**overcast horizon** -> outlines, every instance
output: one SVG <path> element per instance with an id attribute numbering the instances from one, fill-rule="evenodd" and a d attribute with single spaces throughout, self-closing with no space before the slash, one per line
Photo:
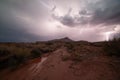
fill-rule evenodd
<path id="1" fill-rule="evenodd" d="M 83 40 L 92 42 L 103 41 L 107 40 L 120 33 L 120 0 L 0 0 L 0 42 L 25 42 L 40 41 L 44 41 L 66 37 L 68 37 L 71 39 L 76 41 Z"/>

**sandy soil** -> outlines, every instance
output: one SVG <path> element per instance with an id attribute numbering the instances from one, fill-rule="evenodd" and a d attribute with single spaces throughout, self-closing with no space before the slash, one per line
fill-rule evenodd
<path id="1" fill-rule="evenodd" d="M 88 56 L 87 54 L 87 57 L 83 58 L 84 59 L 78 62 L 70 60 L 63 60 L 64 55 L 65 56 L 69 57 L 70 55 L 65 48 L 63 48 L 54 52 L 50 55 L 48 57 L 44 57 L 41 59 L 36 60 L 31 63 L 28 64 L 19 69 L 14 71 L 14 72 L 7 71 L 1 72 L 1 78 L 0 80 L 120 80 L 120 62 L 115 58 L 111 58 L 106 56 L 100 55 L 96 55 Z"/>

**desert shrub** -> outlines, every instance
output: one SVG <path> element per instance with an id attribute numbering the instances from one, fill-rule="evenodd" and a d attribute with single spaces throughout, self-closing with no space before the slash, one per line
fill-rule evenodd
<path id="1" fill-rule="evenodd" d="M 14 55 L 10 57 L 8 63 L 8 65 L 12 68 L 14 68 L 20 65 L 21 63 L 22 65 L 25 61 L 25 56 L 23 55 Z"/>
<path id="2" fill-rule="evenodd" d="M 71 43 L 66 43 L 66 47 L 69 49 L 73 49 L 73 44 Z"/>
<path id="3" fill-rule="evenodd" d="M 10 51 L 6 49 L 0 49 L 0 57 L 6 56 L 10 54 Z"/>
<path id="4" fill-rule="evenodd" d="M 35 58 L 38 57 L 39 57 L 43 54 L 48 53 L 54 51 L 52 47 L 49 47 L 45 46 L 47 47 L 37 48 L 33 49 L 31 52 L 31 57 Z"/>
<path id="5" fill-rule="evenodd" d="M 22 64 L 26 63 L 26 62 L 29 58 L 30 53 L 29 49 L 23 48 L 14 48 L 12 51 L 11 49 L 12 53 L 12 54 L 10 58 L 9 59 L 8 63 L 10 67 L 14 69 L 15 68 Z"/>
<path id="6" fill-rule="evenodd" d="M 107 53 L 107 55 L 112 56 L 120 57 L 120 38 L 115 38 L 107 42 L 106 43 L 104 48 Z"/>
<path id="7" fill-rule="evenodd" d="M 72 54 L 72 60 L 75 61 L 81 61 L 82 59 L 82 57 L 80 53 L 74 52 L 76 53 Z"/>
<path id="8" fill-rule="evenodd" d="M 72 43 L 69 43 L 69 42 L 65 44 L 65 48 L 66 47 L 68 52 L 71 53 L 75 53 L 73 52 L 75 47 L 74 45 L 76 44 Z"/>
<path id="9" fill-rule="evenodd" d="M 0 69 L 3 69 L 9 67 L 8 61 L 10 60 L 7 58 L 8 59 L 0 60 Z"/>
<path id="10" fill-rule="evenodd" d="M 14 68 L 20 65 L 25 63 L 26 61 L 30 59 L 39 57 L 43 54 L 52 52 L 59 48 L 61 45 L 61 43 L 47 42 L 49 43 L 43 42 L 37 44 L 35 43 L 1 43 L 0 46 L 0 69 L 7 68 Z"/>
<path id="11" fill-rule="evenodd" d="M 52 52 L 58 49 L 62 46 L 62 43 L 60 42 L 51 42 L 47 43 L 48 44 L 44 47 L 42 48 L 45 50 L 49 52 Z"/>
<path id="12" fill-rule="evenodd" d="M 9 67 L 12 68 L 20 65 L 21 64 L 25 63 L 25 61 L 26 61 L 29 54 L 29 50 L 27 49 L 15 47 L 13 46 L 9 47 L 5 46 L 7 47 L 0 48 L 0 58 L 1 56 L 0 61 L 0 69 L 9 68 Z"/>
<path id="13" fill-rule="evenodd" d="M 44 53 L 52 52 L 53 51 L 51 47 L 45 47 L 41 49 L 41 52 Z"/>
<path id="14" fill-rule="evenodd" d="M 49 45 L 53 45 L 53 43 L 51 42 L 46 42 L 46 45 L 51 46 Z"/>
<path id="15" fill-rule="evenodd" d="M 9 68 L 13 69 L 20 65 L 21 63 L 22 65 L 25 61 L 25 56 L 23 55 L 14 55 L 16 54 L 12 55 L 8 57 L 7 58 L 0 61 L 0 69 Z"/>
<path id="16" fill-rule="evenodd" d="M 38 49 L 33 49 L 31 52 L 31 57 L 33 58 L 40 57 L 42 53 L 41 50 L 42 49 L 36 48 Z"/>

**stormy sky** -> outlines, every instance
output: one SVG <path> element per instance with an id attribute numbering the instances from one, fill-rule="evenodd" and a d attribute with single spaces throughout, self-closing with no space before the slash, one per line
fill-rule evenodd
<path id="1" fill-rule="evenodd" d="M 0 0 L 0 42 L 8 42 L 13 41 L 17 42 L 36 41 L 44 41 L 59 38 L 68 37 L 71 39 L 76 41 L 81 40 L 85 40 L 93 42 L 96 41 L 102 41 L 107 40 L 111 38 L 115 35 L 119 34 L 120 30 L 120 0 Z"/>

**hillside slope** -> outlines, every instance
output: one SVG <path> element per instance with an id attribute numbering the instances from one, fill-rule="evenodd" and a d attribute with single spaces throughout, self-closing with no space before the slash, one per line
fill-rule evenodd
<path id="1" fill-rule="evenodd" d="M 66 47 L 62 47 L 53 52 L 48 56 L 46 58 L 45 55 L 41 61 L 40 62 L 39 57 L 37 61 L 34 61 L 23 66 L 19 69 L 18 69 L 13 72 L 7 71 L 6 69 L 6 72 L 4 71 L 0 73 L 1 80 L 119 80 L 120 78 L 120 60 L 116 59 L 118 58 L 106 56 L 104 52 L 102 47 L 100 46 L 90 45 L 89 46 L 87 42 L 86 44 L 79 44 L 82 46 L 76 46 L 76 44 L 74 49 L 70 49 L 73 51 L 69 51 Z M 75 53 L 72 52 L 77 52 L 80 54 L 78 55 L 78 54 L 74 56 Z M 79 58 L 80 59 L 79 61 L 76 57 L 78 56 Z M 74 50 L 78 50 L 79 51 L 74 51 Z"/>

